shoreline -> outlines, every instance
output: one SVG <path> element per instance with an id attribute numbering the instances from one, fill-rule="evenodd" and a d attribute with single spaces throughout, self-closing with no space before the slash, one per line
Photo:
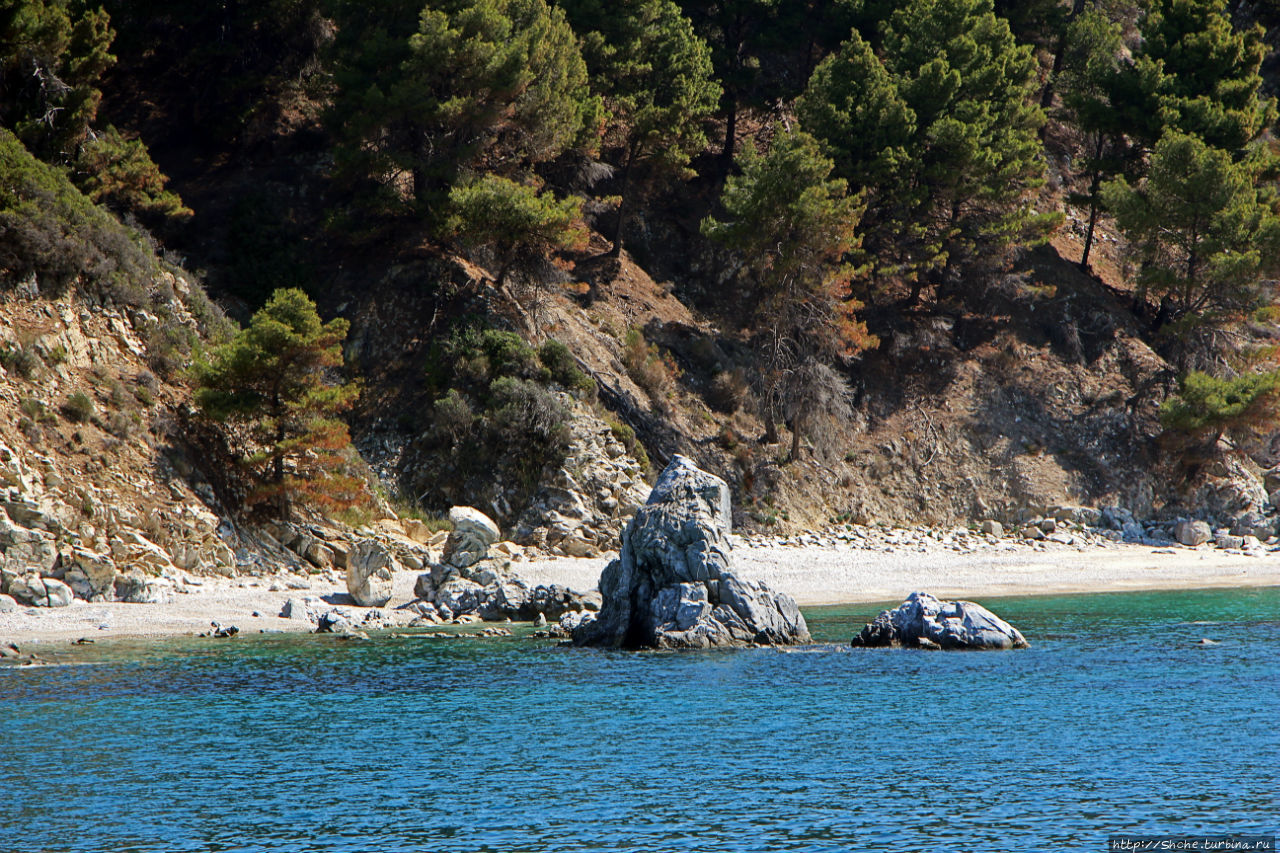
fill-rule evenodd
<path id="1" fill-rule="evenodd" d="M 873 549 L 820 545 L 741 546 L 734 551 L 735 568 L 745 580 L 762 581 L 795 598 L 802 607 L 899 602 L 915 589 L 952 599 L 1280 586 L 1280 551 L 1254 556 L 1208 548 L 1154 547 L 1147 545 L 1111 545 L 1107 547 L 987 547 L 964 551 L 925 547 Z M 308 632 L 313 625 L 307 620 L 280 618 L 280 610 L 289 598 L 321 597 L 329 604 L 361 612 L 374 610 L 350 605 L 342 576 L 333 573 L 308 577 L 288 576 L 198 579 L 168 604 L 89 603 L 77 600 L 70 607 L 51 609 L 21 606 L 0 616 L 0 641 L 35 646 L 69 642 L 83 637 L 93 640 L 176 637 L 209 631 L 211 622 L 237 626 L 243 634 Z M 579 590 L 593 589 L 611 555 L 593 558 L 559 558 L 513 563 L 512 570 L 532 585 L 557 583 Z M 396 575 L 393 599 L 381 610 L 390 615 L 412 600 L 416 571 Z"/>

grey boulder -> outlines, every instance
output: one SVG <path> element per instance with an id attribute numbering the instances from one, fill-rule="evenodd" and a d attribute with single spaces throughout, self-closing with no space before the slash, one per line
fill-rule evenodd
<path id="1" fill-rule="evenodd" d="M 732 571 L 729 535 L 731 524 L 729 489 L 723 480 L 698 468 L 691 460 L 677 454 L 662 473 L 649 498 L 623 531 L 621 555 L 604 569 L 599 585 L 602 601 L 596 619 L 584 620 L 574 628 L 573 638 L 576 645 L 630 648 L 686 649 L 763 644 L 778 645 L 808 642 L 810 638 L 805 621 L 793 599 L 762 584 L 742 582 Z"/>
<path id="2" fill-rule="evenodd" d="M 400 568 L 391 551 L 374 539 L 366 539 L 356 543 L 349 553 L 346 577 L 348 592 L 360 607 L 380 607 L 386 605 L 392 595 L 394 573 Z"/>
<path id="3" fill-rule="evenodd" d="M 500 533 L 498 526 L 485 514 L 471 507 L 453 507 L 448 515 L 453 527 L 446 541 L 443 552 L 443 562 L 458 568 L 466 568 L 484 559 L 490 546 L 498 540 Z"/>
<path id="4" fill-rule="evenodd" d="M 74 597 L 71 588 L 58 579 L 43 577 L 37 573 L 31 572 L 12 579 L 8 592 L 13 598 L 38 607 L 56 608 L 70 605 Z"/>
<path id="5" fill-rule="evenodd" d="M 1189 547 L 1195 547 L 1210 541 L 1213 537 L 1213 531 L 1209 524 L 1203 521 L 1189 520 L 1182 520 L 1175 525 L 1174 535 L 1178 542 Z"/>
<path id="6" fill-rule="evenodd" d="M 1018 630 L 980 605 L 967 601 L 942 601 L 927 593 L 913 592 L 904 603 L 892 610 L 883 611 L 852 640 L 853 647 L 880 647 L 899 646 L 950 649 L 1001 649 L 1026 648 L 1029 644 Z"/>
<path id="7" fill-rule="evenodd" d="M 174 595 L 174 585 L 169 579 L 161 577 L 152 577 L 135 570 L 127 573 L 117 575 L 114 582 L 114 591 L 116 599 L 122 602 L 144 604 L 166 604 L 172 602 Z"/>

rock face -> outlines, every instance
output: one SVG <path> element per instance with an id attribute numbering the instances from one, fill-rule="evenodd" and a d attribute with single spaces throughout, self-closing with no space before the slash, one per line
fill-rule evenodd
<path id="1" fill-rule="evenodd" d="M 854 647 L 877 647 L 900 646 L 949 649 L 1007 649 L 1028 647 L 1028 643 L 1019 631 L 979 605 L 966 601 L 942 601 L 927 593 L 913 592 L 904 603 L 891 611 L 883 611 L 852 640 Z"/>
<path id="2" fill-rule="evenodd" d="M 496 524 L 482 512 L 470 507 L 454 507 L 450 510 L 449 517 L 454 527 L 444 545 L 443 562 L 456 568 L 467 568 L 484 559 L 490 546 L 498 540 L 500 532 Z"/>
<path id="3" fill-rule="evenodd" d="M 389 549 L 376 540 L 366 539 L 357 543 L 349 552 L 346 576 L 348 591 L 359 606 L 368 607 L 381 607 L 389 601 L 392 595 L 393 577 L 399 566 Z"/>
<path id="4" fill-rule="evenodd" d="M 732 571 L 729 535 L 731 524 L 729 488 L 723 480 L 698 468 L 688 458 L 677 455 L 662 473 L 649 498 L 624 531 L 621 554 L 603 571 L 599 586 L 604 601 L 597 619 L 578 625 L 573 633 L 575 645 L 667 649 L 802 643 L 810 639 L 805 621 L 793 599 L 759 584 L 742 582 Z"/>

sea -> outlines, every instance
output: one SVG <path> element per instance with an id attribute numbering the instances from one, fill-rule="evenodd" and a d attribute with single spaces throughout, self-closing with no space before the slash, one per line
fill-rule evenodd
<path id="1" fill-rule="evenodd" d="M 242 634 L 232 639 L 100 640 L 92 646 L 41 646 L 57 666 L 0 669 L 0 852 L 183 853 L 187 851 L 367 851 L 371 853 L 573 851 L 1104 851 L 1117 835 L 1280 835 L 1280 588 L 1266 588 L 979 599 L 1026 634 L 1032 648 L 998 653 L 850 649 L 849 640 L 885 603 L 805 610 L 815 644 L 798 648 L 669 653 L 566 649 L 517 625 L 511 638 L 374 637 L 369 643 L 323 635 Z"/>

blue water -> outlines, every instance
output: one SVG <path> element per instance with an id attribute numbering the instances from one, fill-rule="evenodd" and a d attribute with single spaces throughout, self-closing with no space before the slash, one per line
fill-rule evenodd
<path id="1" fill-rule="evenodd" d="M 396 640 L 359 644 L 307 636 L 113 643 L 59 653 L 72 666 L 0 671 L 0 851 L 450 851 L 1100 851 L 1115 833 L 1280 833 L 1280 588 L 983 600 L 1024 632 L 1034 647 L 1021 652 L 963 653 L 848 649 L 843 645 L 877 606 L 817 609 L 807 614 L 820 645 L 796 651 L 753 650 L 686 654 L 640 654 L 561 649 L 527 637 L 493 640 Z"/>

